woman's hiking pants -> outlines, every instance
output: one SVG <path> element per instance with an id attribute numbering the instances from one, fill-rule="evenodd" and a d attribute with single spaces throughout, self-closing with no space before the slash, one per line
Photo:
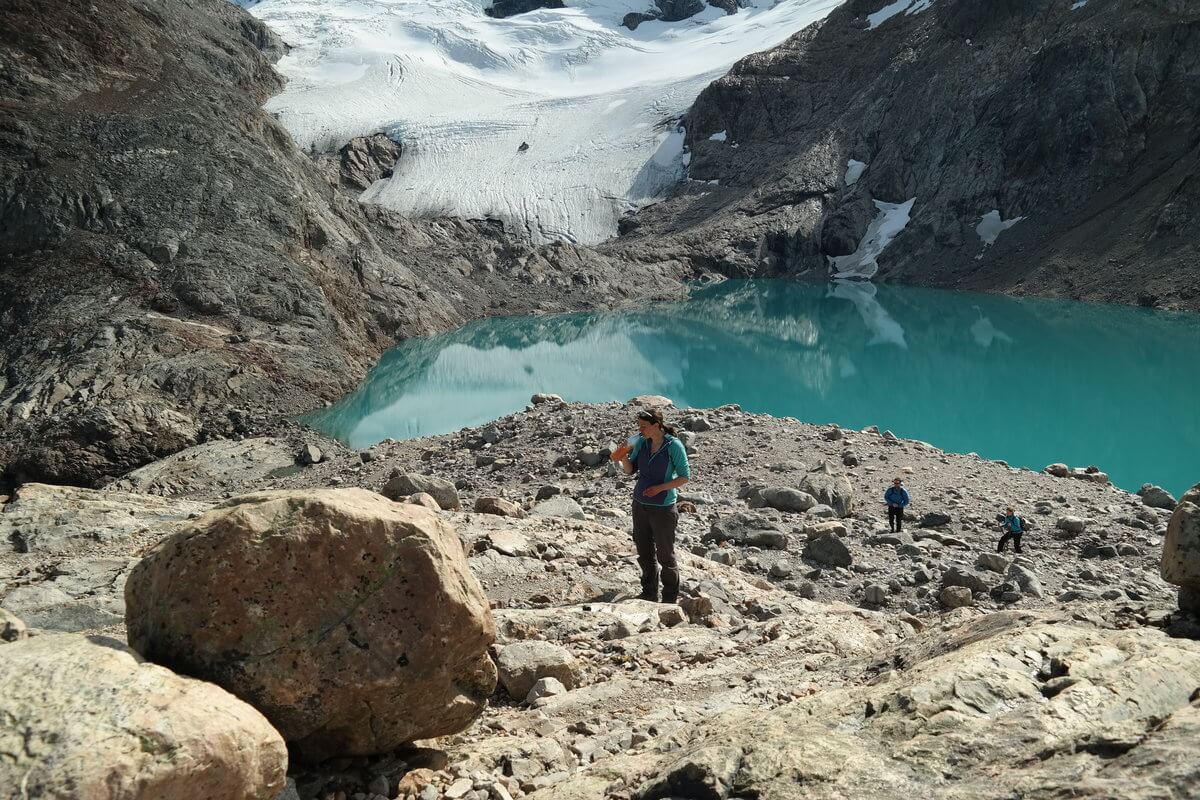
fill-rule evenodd
<path id="1" fill-rule="evenodd" d="M 1017 554 L 1022 553 L 1021 543 L 1021 539 L 1023 532 L 1016 532 L 1008 531 L 1001 538 L 998 545 L 998 552 L 1004 552 L 1008 541 L 1012 539 L 1014 543 L 1014 549 Z"/>
<path id="2" fill-rule="evenodd" d="M 679 585 L 679 574 L 674 551 L 675 537 L 678 521 L 678 511 L 676 505 L 664 506 L 653 506 L 634 501 L 632 511 L 633 537 L 641 570 L 642 599 L 658 600 L 659 569 L 661 565 L 662 595 L 663 602 L 672 603 L 677 600 Z"/>

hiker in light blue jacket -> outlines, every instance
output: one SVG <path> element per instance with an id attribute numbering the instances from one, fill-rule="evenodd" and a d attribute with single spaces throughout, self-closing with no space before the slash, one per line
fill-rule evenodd
<path id="1" fill-rule="evenodd" d="M 626 474 L 638 473 L 632 504 L 633 537 L 641 570 L 642 591 L 639 597 L 646 600 L 659 600 L 659 565 L 661 565 L 662 603 L 676 603 L 679 590 L 679 573 L 674 549 L 676 530 L 678 523 L 677 490 L 689 481 L 690 471 L 685 447 L 672 428 L 666 424 L 660 409 L 649 409 L 638 413 L 637 420 L 639 434 L 611 455 L 611 459 L 619 464 Z"/>
<path id="2" fill-rule="evenodd" d="M 909 494 L 902 484 L 902 479 L 897 477 L 893 481 L 892 486 L 887 489 L 884 496 L 884 500 L 888 508 L 889 529 L 893 532 L 900 532 L 902 525 L 904 509 L 911 503 Z"/>

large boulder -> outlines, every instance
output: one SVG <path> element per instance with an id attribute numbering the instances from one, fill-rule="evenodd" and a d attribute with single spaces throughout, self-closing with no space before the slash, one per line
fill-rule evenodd
<path id="1" fill-rule="evenodd" d="M 971 570 L 964 565 L 952 564 L 942 573 L 942 587 L 960 586 L 966 588 L 973 593 L 988 593 L 991 589 L 994 581 L 985 576 L 995 577 L 993 573 L 982 573 Z"/>
<path id="2" fill-rule="evenodd" d="M 1169 521 L 1160 564 L 1160 575 L 1166 581 L 1181 588 L 1181 595 L 1192 597 L 1200 590 L 1200 484 L 1197 484 L 1181 497 Z"/>
<path id="3" fill-rule="evenodd" d="M 817 501 L 811 494 L 797 489 L 786 487 L 771 487 L 760 490 L 759 495 L 766 506 L 785 512 L 805 512 L 817 505 Z"/>
<path id="4" fill-rule="evenodd" d="M 299 755 L 308 759 L 387 752 L 406 742 L 458 732 L 478 716 L 495 685 L 496 669 L 486 653 L 496 634 L 485 596 L 470 572 L 456 531 L 425 508 L 394 503 L 363 489 L 258 492 L 222 504 L 152 550 L 133 571 L 125 585 L 129 642 L 149 659 L 221 685 L 260 708 Z"/>
<path id="5" fill-rule="evenodd" d="M 401 501 L 419 493 L 426 493 L 432 496 L 443 510 L 459 510 L 461 506 L 457 490 L 453 483 L 444 479 L 412 473 L 395 471 L 381 490 L 381 494 L 388 499 Z"/>
<path id="6" fill-rule="evenodd" d="M 177 675 L 160 666 L 142 662 L 135 653 L 114 639 L 67 634 L 42 636 L 0 647 L 0 749 L 0 788 L 0 796 L 62 800 L 193 800 L 200 797 L 227 800 L 271 800 L 284 788 L 288 757 L 285 742 L 258 711 L 216 685 Z"/>
<path id="7" fill-rule="evenodd" d="M 847 517 L 852 513 L 854 496 L 853 488 L 845 474 L 833 474 L 827 462 L 803 477 L 799 488 L 811 495 L 820 503 L 832 507 L 839 517 Z"/>
<path id="8" fill-rule="evenodd" d="M 1154 508 L 1159 508 L 1167 510 L 1173 510 L 1176 506 L 1178 501 L 1167 491 L 1159 486 L 1147 483 L 1142 486 L 1136 494 L 1142 498 L 1144 505 Z"/>
<path id="9" fill-rule="evenodd" d="M 738 512 L 714 520 L 709 531 L 702 538 L 702 543 L 729 541 L 741 546 L 754 546 L 771 549 L 787 549 L 789 536 L 772 521 L 752 513 Z"/>

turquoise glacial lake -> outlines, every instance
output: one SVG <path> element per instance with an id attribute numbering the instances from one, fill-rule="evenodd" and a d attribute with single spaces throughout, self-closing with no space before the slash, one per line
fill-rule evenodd
<path id="1" fill-rule="evenodd" d="M 859 429 L 873 424 L 954 452 L 970 452 L 1037 469 L 1053 462 L 1100 466 L 1121 487 L 1134 491 L 1144 482 L 1157 483 L 1177 495 L 1200 479 L 1200 315 L 1092 304 L 857 283 L 815 285 L 776 281 L 732 281 L 698 287 L 687 302 L 649 304 L 628 312 L 484 319 L 448 334 L 410 340 L 387 352 L 358 391 L 307 419 L 308 423 L 360 448 L 388 437 L 402 439 L 449 432 L 522 409 L 534 392 L 556 393 L 571 401 L 622 401 L 639 394 L 665 394 L 679 406 L 708 407 L 737 402 L 746 410 Z"/>

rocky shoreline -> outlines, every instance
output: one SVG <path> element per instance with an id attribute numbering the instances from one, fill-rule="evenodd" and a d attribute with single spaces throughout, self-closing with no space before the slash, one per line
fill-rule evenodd
<path id="1" fill-rule="evenodd" d="M 1096 796 L 1146 797 L 1187 787 L 1200 768 L 1186 753 L 1200 718 L 1200 618 L 1177 609 L 1177 591 L 1159 573 L 1194 581 L 1197 504 L 1148 491 L 1141 498 L 1110 486 L 1094 472 L 1033 472 L 877 432 L 814 426 L 737 409 L 667 409 L 692 451 L 693 471 L 678 539 L 684 585 L 678 606 L 636 601 L 637 569 L 628 532 L 628 478 L 611 474 L 605 451 L 627 432 L 642 397 L 627 404 L 568 404 L 540 395 L 525 411 L 458 433 L 352 450 L 295 426 L 269 437 L 202 444 L 93 490 L 26 484 L 2 505 L 0 531 L 0 605 L 34 631 L 39 648 L 69 647 L 83 635 L 125 643 L 127 619 L 147 620 L 148 607 L 173 607 L 172 621 L 201 615 L 180 631 L 204 629 L 208 602 L 161 571 L 164 537 L 247 506 L 247 495 L 268 490 L 301 506 L 355 492 L 389 506 L 451 525 L 494 625 L 495 693 L 465 730 L 368 755 L 320 750 L 321 762 L 305 761 L 293 746 L 285 798 L 698 797 L 796 792 L 815 797 L 900 797 L 920 782 L 940 797 L 995 797 L 997 788 L 1047 797 L 1081 781 Z M 255 556 L 214 591 L 231 602 L 313 609 L 342 596 L 314 565 L 283 581 L 269 576 L 286 561 Z M 997 554 L 995 512 L 1011 502 L 1033 524 L 1022 555 Z M 896 475 L 903 477 L 914 499 L 902 533 L 888 532 L 880 495 Z M 378 617 L 366 610 L 336 628 L 376 652 Z M 136 572 L 146 556 L 159 560 L 154 603 L 131 599 L 149 585 Z M 186 660 L 169 665 L 216 681 L 261 709 L 258 697 Z M 942 774 L 948 747 L 959 754 L 960 774 Z M 259 537 L 239 510 L 241 536 Z M 353 576 L 357 567 L 339 559 L 336 574 Z M 237 571 L 248 556 L 217 558 Z M 0 645 L 0 666 L 20 646 Z"/>

